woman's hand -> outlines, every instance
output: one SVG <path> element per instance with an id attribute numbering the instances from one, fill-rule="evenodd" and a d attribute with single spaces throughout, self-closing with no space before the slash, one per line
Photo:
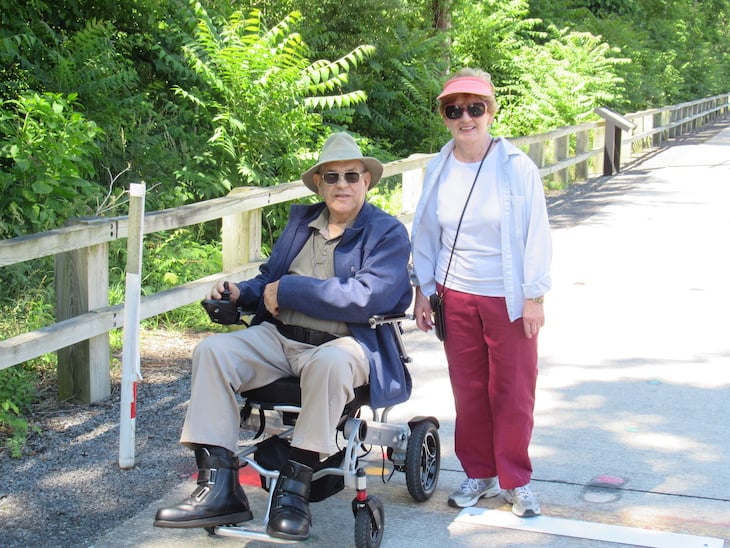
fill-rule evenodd
<path id="1" fill-rule="evenodd" d="M 414 315 L 416 322 L 418 328 L 423 331 L 426 332 L 430 331 L 434 326 L 429 298 L 423 295 L 423 294 L 419 286 L 416 290 L 414 308 Z"/>
<path id="2" fill-rule="evenodd" d="M 537 302 L 532 299 L 526 299 L 523 308 L 523 324 L 525 333 L 528 339 L 537 335 L 541 327 L 543 327 L 545 322 L 544 310 L 542 302 Z"/>

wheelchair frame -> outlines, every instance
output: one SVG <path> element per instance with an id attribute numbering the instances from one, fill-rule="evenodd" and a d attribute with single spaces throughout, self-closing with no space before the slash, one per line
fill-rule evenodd
<path id="1" fill-rule="evenodd" d="M 388 459 L 392 461 L 394 471 L 405 472 L 408 492 L 416 502 L 425 502 L 435 492 L 440 468 L 440 455 L 439 422 L 434 416 L 415 416 L 405 425 L 391 424 L 387 422 L 392 406 L 383 409 L 382 413 L 372 408 L 372 421 L 358 417 L 361 408 L 369 404 L 358 400 L 357 393 L 355 399 L 346 406 L 339 427 L 347 441 L 341 465 L 317 470 L 313 475 L 312 482 L 328 476 L 343 477 L 345 487 L 356 489 L 351 508 L 355 519 L 354 538 L 356 548 L 378 548 L 384 535 L 384 507 L 380 500 L 367 492 L 367 477 L 364 469 L 359 466 L 360 453 L 365 445 L 387 448 Z M 253 438 L 244 444 L 238 454 L 243 466 L 251 466 L 268 486 L 269 495 L 262 526 L 252 524 L 226 525 L 207 528 L 208 534 L 262 540 L 285 543 L 297 542 L 273 538 L 265 532 L 280 471 L 267 468 L 256 461 L 255 455 L 261 444 L 274 436 L 289 441 L 294 429 L 295 418 L 301 410 L 300 406 L 276 402 L 256 400 L 244 393 L 245 403 L 242 413 L 242 429 L 255 432 Z M 403 364 L 411 362 L 402 339 L 400 321 L 414 318 L 408 314 L 375 315 L 369 319 L 371 329 L 386 325 L 393 330 Z M 268 386 L 273 387 L 286 379 L 282 379 Z M 248 409 L 259 413 L 244 411 Z"/>

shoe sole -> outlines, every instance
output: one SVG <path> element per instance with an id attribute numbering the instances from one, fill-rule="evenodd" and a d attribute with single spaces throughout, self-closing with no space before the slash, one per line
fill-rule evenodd
<path id="1" fill-rule="evenodd" d="M 152 524 L 156 527 L 165 528 L 199 528 L 212 527 L 236 524 L 253 520 L 253 515 L 251 511 L 221 516 L 216 516 L 208 518 L 183 521 L 155 520 Z"/>
<path id="2" fill-rule="evenodd" d="M 526 509 L 522 514 L 520 514 L 514 511 L 514 506 L 513 509 L 512 513 L 518 517 L 523 518 L 530 518 L 539 516 L 542 513 L 538 510 L 536 513 L 535 511 L 530 509 Z"/>
<path id="3" fill-rule="evenodd" d="M 302 535 L 295 535 L 278 531 L 272 528 L 267 526 L 267 534 L 272 537 L 284 540 L 295 541 L 302 541 L 307 540 L 310 536 L 310 534 Z"/>
<path id="4" fill-rule="evenodd" d="M 515 510 L 513 499 L 505 493 L 504 497 L 508 504 L 512 504 L 512 513 L 518 517 L 523 518 L 527 518 L 536 517 L 541 514 L 541 510 L 539 509 L 536 511 L 532 509 L 525 509 L 521 514 Z"/>
<path id="5" fill-rule="evenodd" d="M 501 488 L 496 487 L 487 491 L 483 494 L 477 497 L 466 502 L 468 503 L 459 504 L 455 501 L 449 497 L 448 504 L 449 506 L 455 508 L 464 508 L 471 507 L 478 503 L 481 498 L 491 498 L 495 497 L 501 493 Z"/>

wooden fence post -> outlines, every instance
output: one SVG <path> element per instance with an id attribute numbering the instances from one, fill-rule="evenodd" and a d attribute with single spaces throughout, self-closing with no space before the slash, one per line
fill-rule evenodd
<path id="1" fill-rule="evenodd" d="M 108 258 L 108 243 L 104 243 L 56 255 L 55 263 L 56 315 L 57 322 L 109 305 L 108 298 L 109 275 Z M 111 393 L 109 333 L 105 333 L 57 351 L 59 396 L 60 401 L 72 400 L 88 403 L 101 401 L 109 397 Z M 100 219 L 89 222 L 99 222 L 108 223 L 107 219 Z"/>
<path id="2" fill-rule="evenodd" d="M 404 171 L 402 174 L 402 182 L 401 186 L 402 196 L 401 213 L 414 213 L 420 198 L 425 170 L 424 168 L 417 168 L 419 169 Z"/>
<path id="3" fill-rule="evenodd" d="M 545 146 L 544 142 L 539 142 L 537 143 L 531 143 L 529 146 L 528 155 L 533 161 L 539 169 L 545 166 L 545 159 L 544 150 Z"/>
<path id="4" fill-rule="evenodd" d="M 261 249 L 262 241 L 262 213 L 260 209 L 243 211 L 239 213 L 222 217 L 222 248 L 223 270 L 228 271 L 245 264 L 262 259 Z M 236 187 L 228 195 L 243 195 L 254 190 L 260 190 L 256 187 Z"/>
<path id="5" fill-rule="evenodd" d="M 676 121 L 680 118 L 679 114 L 679 110 L 676 108 L 669 112 L 669 125 L 670 125 L 668 137 L 671 138 L 676 138 L 679 134 L 678 130 L 678 126 L 676 125 Z"/>
<path id="6" fill-rule="evenodd" d="M 609 176 L 620 171 L 621 163 L 622 131 L 629 131 L 637 127 L 634 123 L 621 115 L 604 107 L 599 107 L 594 109 L 595 113 L 604 118 L 605 122 L 604 157 L 604 161 L 603 176 Z"/>
<path id="7" fill-rule="evenodd" d="M 652 121 L 652 129 L 662 127 L 663 123 L 663 115 L 662 111 L 657 113 L 653 114 Z M 664 131 L 653 134 L 652 139 L 652 146 L 657 147 L 661 145 L 664 140 L 666 135 Z"/>
<path id="8" fill-rule="evenodd" d="M 569 155 L 569 144 L 568 135 L 557 138 L 555 141 L 555 161 L 556 163 L 567 159 Z M 569 182 L 569 171 L 567 167 L 558 172 L 556 176 L 557 181 L 560 183 L 561 187 L 567 186 Z"/>
<path id="9" fill-rule="evenodd" d="M 576 156 L 583 154 L 589 150 L 590 142 L 590 130 L 584 130 L 576 133 L 576 139 L 575 152 Z M 587 160 L 576 164 L 575 169 L 575 180 L 587 180 L 589 176 L 589 161 Z"/>

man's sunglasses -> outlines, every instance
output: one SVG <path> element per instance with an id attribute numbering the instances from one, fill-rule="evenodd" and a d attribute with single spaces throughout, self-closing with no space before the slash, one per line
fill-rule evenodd
<path id="1" fill-rule="evenodd" d="M 346 182 L 350 184 L 354 184 L 360 182 L 361 175 L 365 172 L 352 171 L 348 171 L 343 173 L 335 172 L 327 172 L 321 175 L 325 183 L 330 185 L 334 185 L 338 183 L 342 176 Z"/>
<path id="2" fill-rule="evenodd" d="M 488 108 L 485 102 L 475 102 L 464 107 L 462 106 L 452 104 L 444 106 L 444 113 L 446 117 L 451 120 L 456 120 L 461 118 L 466 110 L 471 118 L 477 118 L 483 116 Z"/>

